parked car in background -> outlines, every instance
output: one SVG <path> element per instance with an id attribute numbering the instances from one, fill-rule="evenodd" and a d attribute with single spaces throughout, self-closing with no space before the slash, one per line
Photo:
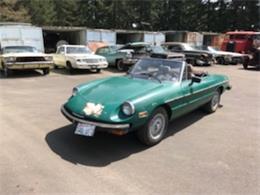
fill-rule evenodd
<path id="1" fill-rule="evenodd" d="M 5 76 L 8 77 L 10 74 L 12 70 L 36 69 L 38 69 L 42 70 L 44 75 L 48 74 L 53 65 L 53 61 L 52 56 L 39 52 L 35 47 L 27 46 L 6 46 L 1 49 L 0 58 L 0 70 L 3 71 Z"/>
<path id="2" fill-rule="evenodd" d="M 228 32 L 226 33 L 226 37 L 223 42 L 220 50 L 227 51 L 242 53 L 248 53 L 251 48 L 252 48 L 253 44 L 258 44 L 254 42 L 260 42 L 260 32 L 248 31 L 234 31 L 232 32 Z"/>
<path id="3" fill-rule="evenodd" d="M 210 52 L 202 50 L 199 50 L 193 47 L 189 44 L 188 43 L 176 42 L 167 42 L 162 44 L 162 47 L 169 51 L 174 52 L 176 52 L 184 54 L 187 62 L 193 65 L 202 66 L 207 66 L 212 65 L 215 61 L 214 57 Z"/>
<path id="4" fill-rule="evenodd" d="M 243 65 L 244 69 L 248 69 L 249 66 L 251 66 L 255 67 L 260 70 L 260 44 L 259 47 L 256 46 L 251 49 L 249 53 L 245 58 Z"/>
<path id="5" fill-rule="evenodd" d="M 216 60 L 218 64 L 226 64 L 224 65 L 230 64 L 234 64 L 234 65 L 238 64 L 242 64 L 244 59 L 247 56 L 245 55 L 240 53 L 232 52 L 222 51 L 217 48 L 210 46 L 196 46 L 197 49 L 204 50 L 209 52 L 213 55 Z"/>
<path id="6" fill-rule="evenodd" d="M 100 72 L 102 68 L 103 69 L 108 67 L 108 63 L 105 57 L 98 55 L 92 54 L 90 50 L 85 46 L 81 45 L 62 45 L 57 48 L 57 52 L 53 56 L 54 63 L 56 67 L 64 67 L 68 69 L 71 74 L 76 69 L 84 69 L 95 70 L 96 72 Z"/>
<path id="7" fill-rule="evenodd" d="M 143 42 L 135 42 L 133 43 L 129 43 L 120 48 L 121 51 L 126 50 L 132 50 L 132 51 L 131 55 L 127 55 L 126 58 L 123 59 L 123 63 L 124 65 L 129 67 L 133 65 L 140 59 L 146 57 L 150 57 L 152 54 L 155 58 L 155 56 L 160 56 L 160 54 L 168 54 L 162 56 L 167 56 L 167 58 L 183 59 L 184 56 L 181 54 L 167 51 L 163 48 L 160 46 L 155 46 L 149 43 Z"/>
<path id="8" fill-rule="evenodd" d="M 215 112 L 219 106 L 221 96 L 226 90 L 231 89 L 228 77 L 223 75 L 205 74 L 195 75 L 184 61 L 169 59 L 143 58 L 138 61 L 127 75 L 123 76 L 106 78 L 79 85 L 73 89 L 72 95 L 66 103 L 61 107 L 61 111 L 66 118 L 75 124 L 75 134 L 87 136 L 93 136 L 96 131 L 104 131 L 119 135 L 123 135 L 132 131 L 136 131 L 138 137 L 142 143 L 150 146 L 159 143 L 164 137 L 168 129 L 168 122 L 195 109 L 202 107 L 206 112 L 211 113 Z"/>
<path id="9" fill-rule="evenodd" d="M 111 66 L 115 66 L 119 71 L 123 71 L 125 68 L 123 63 L 123 59 L 124 59 L 130 56 L 131 58 L 131 54 L 132 50 L 118 50 L 118 47 L 114 45 L 109 45 L 101 47 L 96 50 L 95 54 L 100 55 L 105 57 L 108 62 L 109 65 Z"/>

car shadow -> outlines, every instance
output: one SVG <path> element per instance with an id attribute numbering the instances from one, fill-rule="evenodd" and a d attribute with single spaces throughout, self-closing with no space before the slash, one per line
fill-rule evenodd
<path id="1" fill-rule="evenodd" d="M 41 71 L 35 70 L 13 70 L 10 75 L 7 76 L 9 77 L 5 77 L 2 71 L 0 74 L 0 79 L 15 79 L 22 78 L 31 77 L 35 77 L 44 76 Z"/>
<path id="2" fill-rule="evenodd" d="M 258 68 L 253 66 L 251 67 L 247 67 L 249 68 L 245 69 L 242 67 L 239 68 L 239 70 L 248 71 L 260 71 L 260 68 Z"/>
<path id="3" fill-rule="evenodd" d="M 117 136 L 103 132 L 97 132 L 94 137 L 87 137 L 75 135 L 73 134 L 75 127 L 74 125 L 68 125 L 63 127 L 56 129 L 48 133 L 45 138 L 46 141 L 51 150 L 60 156 L 61 158 L 74 164 L 79 164 L 89 166 L 101 167 L 109 165 L 109 164 L 123 159 L 133 154 L 149 149 L 149 147 L 145 146 L 140 143 L 136 137 L 134 132 L 128 134 L 123 136 Z M 197 110 L 187 115 L 173 121 L 169 124 L 168 132 L 165 139 L 170 136 L 174 135 L 180 131 L 185 130 L 189 126 L 201 119 L 206 115 L 199 110 Z"/>
<path id="4" fill-rule="evenodd" d="M 96 74 L 99 72 L 89 70 L 79 69 L 74 69 L 72 74 L 65 68 L 54 68 L 56 69 L 52 69 L 52 73 L 53 72 L 57 74 L 67 75 L 72 76 L 77 75 L 92 74 Z"/>

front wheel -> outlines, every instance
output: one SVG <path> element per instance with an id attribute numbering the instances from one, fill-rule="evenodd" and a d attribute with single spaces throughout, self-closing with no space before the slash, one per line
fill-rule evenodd
<path id="1" fill-rule="evenodd" d="M 118 71 L 124 71 L 125 69 L 123 62 L 123 60 L 117 60 L 116 63 L 116 67 Z"/>
<path id="2" fill-rule="evenodd" d="M 44 75 L 45 75 L 49 74 L 50 70 L 49 68 L 44 68 L 43 70 L 42 68 L 43 74 Z"/>
<path id="3" fill-rule="evenodd" d="M 203 107 L 204 109 L 207 113 L 211 113 L 215 112 L 218 108 L 220 103 L 220 98 L 221 94 L 219 89 L 215 91 L 210 101 Z"/>
<path id="4" fill-rule="evenodd" d="M 70 61 L 67 61 L 66 66 L 66 67 L 71 75 L 72 74 L 74 73 L 74 70 Z"/>
<path id="5" fill-rule="evenodd" d="M 248 69 L 248 64 L 246 63 L 244 63 L 243 66 L 244 69 Z"/>
<path id="6" fill-rule="evenodd" d="M 137 132 L 137 136 L 140 141 L 144 144 L 150 146 L 154 145 L 160 142 L 163 138 L 167 130 L 168 124 L 168 116 L 166 111 L 164 108 L 160 107 L 161 108 L 157 108 L 150 117 L 146 124 L 140 129 Z"/>
<path id="7" fill-rule="evenodd" d="M 6 77 L 10 76 L 11 73 L 11 69 L 10 71 L 5 65 L 3 72 L 5 77 Z"/>

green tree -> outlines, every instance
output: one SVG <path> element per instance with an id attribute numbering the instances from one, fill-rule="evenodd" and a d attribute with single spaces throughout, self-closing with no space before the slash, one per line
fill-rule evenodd
<path id="1" fill-rule="evenodd" d="M 54 0 L 31 0 L 27 1 L 23 1 L 26 2 L 28 7 L 29 7 L 29 12 L 31 16 L 31 20 L 33 24 L 40 25 L 52 25 L 55 23 L 55 19 L 56 13 L 54 7 Z"/>
<path id="2" fill-rule="evenodd" d="M 30 22 L 31 20 L 31 18 L 29 14 L 27 9 L 21 4 L 21 1 L 15 0 L 1 0 L 0 3 L 0 21 L 15 22 Z"/>
<path id="3" fill-rule="evenodd" d="M 78 18 L 77 9 L 78 9 L 77 5 L 77 1 L 73 0 L 55 0 L 54 3 L 55 14 L 55 18 L 54 25 L 61 26 L 73 26 L 77 24 L 77 20 L 79 20 L 82 18 Z"/>

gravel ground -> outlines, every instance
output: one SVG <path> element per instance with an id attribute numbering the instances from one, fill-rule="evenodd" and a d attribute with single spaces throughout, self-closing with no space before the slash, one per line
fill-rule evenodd
<path id="1" fill-rule="evenodd" d="M 145 147 L 138 142 L 133 134 L 120 137 L 104 133 L 97 133 L 95 137 L 90 138 L 73 135 L 73 127 L 60 113 L 60 107 L 70 95 L 72 87 L 80 83 L 102 77 L 122 74 L 112 70 L 106 70 L 100 74 L 87 72 L 69 75 L 63 70 L 55 70 L 47 76 L 42 76 L 36 72 L 25 72 L 17 73 L 8 79 L 0 77 L 0 194 L 6 195 L 11 194 L 125 194 L 242 194 L 260 194 L 260 76 L 260 72 L 252 69 L 244 70 L 239 66 L 222 66 L 216 65 L 212 67 L 204 67 L 211 73 L 221 73 L 229 75 L 233 88 L 222 96 L 221 107 L 215 114 L 207 115 L 198 110 L 176 120 L 170 124 L 168 136 L 159 144 L 150 148 Z"/>

